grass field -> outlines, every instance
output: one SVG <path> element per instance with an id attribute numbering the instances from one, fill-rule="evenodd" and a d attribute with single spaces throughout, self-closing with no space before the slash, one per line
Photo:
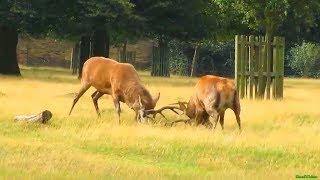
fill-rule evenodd
<path id="1" fill-rule="evenodd" d="M 224 132 L 219 125 L 215 131 L 209 130 L 202 127 L 188 127 L 182 124 L 171 128 L 162 126 L 161 124 L 149 125 L 136 124 L 133 119 L 134 113 L 123 104 L 122 125 L 118 125 L 115 116 L 113 104 L 110 97 L 104 96 L 100 101 L 100 107 L 103 111 L 102 118 L 98 119 L 90 96 L 94 89 L 91 89 L 80 99 L 71 116 L 67 116 L 73 97 L 72 93 L 77 91 L 79 87 L 79 81 L 67 71 L 62 69 L 30 68 L 24 67 L 22 71 L 23 78 L 0 76 L 0 178 L 90 179 L 94 178 L 131 179 L 135 178 L 144 179 L 195 179 L 225 179 L 229 178 L 246 179 L 265 179 L 270 178 L 293 179 L 298 175 L 314 175 L 320 177 L 320 80 L 290 79 L 285 79 L 285 97 L 283 101 L 269 101 L 241 100 L 243 130 L 240 135 L 231 109 L 227 111 Z M 140 73 L 143 81 L 153 94 L 162 93 L 157 107 L 181 100 L 186 100 L 191 95 L 196 79 L 180 77 L 164 78 L 150 78 L 147 73 Z M 20 114 L 38 112 L 45 109 L 53 111 L 53 117 L 47 125 L 13 122 L 13 116 Z M 166 112 L 169 119 L 173 120 L 179 117 L 170 112 Z"/>

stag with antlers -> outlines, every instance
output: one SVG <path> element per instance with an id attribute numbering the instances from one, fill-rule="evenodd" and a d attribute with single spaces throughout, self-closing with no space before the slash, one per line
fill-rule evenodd
<path id="1" fill-rule="evenodd" d="M 69 114 L 70 115 L 75 105 L 79 99 L 91 86 L 97 90 L 91 95 L 93 102 L 94 106 L 99 117 L 100 113 L 98 105 L 98 99 L 105 94 L 111 95 L 118 116 L 118 120 L 119 124 L 121 123 L 120 118 L 120 114 L 121 110 L 120 106 L 120 102 L 126 103 L 129 107 L 135 111 L 135 119 L 139 122 L 144 121 L 144 118 L 152 115 L 154 116 L 159 113 L 163 115 L 162 111 L 168 109 L 169 109 L 176 113 L 175 109 L 179 109 L 172 106 L 166 106 L 161 108 L 157 110 L 154 109 L 160 97 L 160 93 L 155 97 L 153 98 L 150 93 L 143 85 L 139 77 L 137 72 L 134 67 L 130 64 L 126 63 L 120 63 L 111 59 L 102 57 L 92 57 L 85 62 L 83 67 L 81 79 L 81 87 L 79 91 L 75 97 L 71 108 Z"/>
<path id="2" fill-rule="evenodd" d="M 176 108 L 178 108 L 184 112 L 190 119 L 184 120 L 180 120 L 172 122 L 171 125 L 178 122 L 190 123 L 195 120 L 195 124 L 198 125 L 202 124 L 209 128 L 214 128 L 215 130 L 218 120 L 218 119 L 223 130 L 224 127 L 224 120 L 225 110 L 229 108 L 233 110 L 235 114 L 239 130 L 241 130 L 240 111 L 240 103 L 236 88 L 234 83 L 232 80 L 225 78 L 211 75 L 207 75 L 200 78 L 195 87 L 194 93 L 190 98 L 189 102 L 179 102 L 174 104 L 180 105 Z M 214 119 L 214 127 L 209 120 L 209 116 Z"/>

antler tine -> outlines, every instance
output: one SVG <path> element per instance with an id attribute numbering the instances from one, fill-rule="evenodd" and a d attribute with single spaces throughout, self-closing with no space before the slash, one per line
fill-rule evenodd
<path id="1" fill-rule="evenodd" d="M 162 115 L 162 117 L 166 119 L 167 121 L 167 119 L 163 113 L 161 112 L 158 113 L 161 115 Z M 153 118 L 155 118 L 157 113 L 156 112 L 153 116 Z"/>
<path id="2" fill-rule="evenodd" d="M 163 117 L 166 119 L 167 119 L 163 113 L 161 112 L 167 109 L 171 110 L 172 111 L 177 114 L 180 114 L 175 110 L 182 110 L 178 107 L 174 106 L 165 106 L 157 110 L 152 110 L 154 109 L 150 110 L 147 110 L 145 111 L 151 114 L 153 114 L 153 118 L 155 118 L 158 113 Z"/>
<path id="3" fill-rule="evenodd" d="M 169 104 L 170 105 L 180 105 L 180 103 L 184 104 L 188 104 L 188 102 L 184 101 L 178 101 L 180 102 Z"/>
<path id="4" fill-rule="evenodd" d="M 191 125 L 191 119 L 186 119 L 188 120 L 177 120 L 172 122 L 166 123 L 165 126 L 167 126 L 167 124 L 171 124 L 170 125 L 172 128 L 173 124 L 180 122 L 184 122 L 185 124 L 189 123 L 187 124 Z"/>
<path id="5" fill-rule="evenodd" d="M 155 114 L 159 113 L 162 114 L 162 111 L 168 109 L 172 111 L 177 114 L 180 114 L 174 109 L 181 110 L 179 107 L 173 106 L 165 106 L 157 110 L 155 110 Z"/>

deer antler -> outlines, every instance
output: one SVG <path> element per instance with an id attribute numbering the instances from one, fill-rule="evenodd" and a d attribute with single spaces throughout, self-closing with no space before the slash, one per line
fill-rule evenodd
<path id="1" fill-rule="evenodd" d="M 153 114 L 153 118 L 155 118 L 158 113 L 164 117 L 166 119 L 167 119 L 162 112 L 163 111 L 167 109 L 169 109 L 174 112 L 174 113 L 179 114 L 176 110 L 182 110 L 178 107 L 174 106 L 165 106 L 157 110 L 152 109 L 150 110 L 146 110 L 144 111 L 148 114 Z"/>
<path id="2" fill-rule="evenodd" d="M 176 103 L 168 104 L 171 105 L 177 105 L 184 104 L 188 104 L 188 102 L 184 101 L 179 101 Z"/>
<path id="3" fill-rule="evenodd" d="M 172 128 L 173 124 L 180 122 L 185 122 L 183 123 L 191 125 L 191 119 L 187 119 L 185 120 L 178 120 L 171 122 L 166 123 L 165 126 L 170 125 Z"/>
<path id="4" fill-rule="evenodd" d="M 177 103 L 169 104 L 172 105 L 179 105 L 179 109 L 182 111 L 185 111 L 187 108 L 188 102 L 182 101 L 178 101 Z"/>

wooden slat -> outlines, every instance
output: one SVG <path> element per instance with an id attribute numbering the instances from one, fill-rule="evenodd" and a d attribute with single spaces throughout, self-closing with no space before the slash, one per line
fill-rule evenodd
<path id="1" fill-rule="evenodd" d="M 241 74 L 240 78 L 241 76 L 240 85 L 240 97 L 243 98 L 244 98 L 245 94 L 245 77 L 243 73 L 244 71 L 245 73 L 245 61 L 244 63 L 245 55 L 245 48 L 244 43 L 241 43 L 240 48 L 240 70 Z M 245 38 L 242 34 L 240 38 L 242 40 L 239 42 L 244 42 L 245 40 Z"/>
<path id="2" fill-rule="evenodd" d="M 237 74 L 241 75 L 250 76 L 251 75 L 255 77 L 258 77 L 259 76 L 259 72 L 252 72 L 246 71 L 248 72 L 240 73 L 240 72 Z M 276 73 L 275 72 L 271 72 L 268 74 L 272 77 L 275 77 L 276 75 Z M 262 72 L 262 76 L 267 76 L 267 72 Z"/>
<path id="3" fill-rule="evenodd" d="M 254 62 L 255 69 L 253 73 L 255 81 L 254 84 L 254 95 L 255 93 L 254 97 L 257 98 L 258 98 L 258 76 L 259 66 L 260 54 L 260 50 L 259 46 L 260 40 L 258 36 L 255 37 L 255 42 L 259 45 L 255 46 L 255 64 Z M 257 74 L 257 76 L 254 75 Z"/>
<path id="4" fill-rule="evenodd" d="M 243 64 L 244 71 L 241 72 L 246 72 L 247 72 L 249 67 L 249 46 L 245 43 L 244 46 L 244 66 Z M 247 75 L 244 73 L 244 77 L 245 97 L 248 97 L 248 90 L 249 88 L 248 89 L 249 82 L 248 84 L 249 79 L 249 75 Z M 248 36 L 244 36 L 245 40 L 245 42 L 247 42 L 248 42 Z"/>
<path id="5" fill-rule="evenodd" d="M 277 43 L 278 43 L 278 38 L 276 37 L 274 37 L 273 44 L 275 44 L 273 48 L 273 71 L 275 74 L 274 80 L 272 84 L 273 84 L 272 92 L 273 98 L 277 99 L 277 93 L 279 82 L 278 84 L 279 77 L 278 79 L 279 73 L 278 75 L 279 70 L 278 63 L 279 59 L 279 55 Z"/>
<path id="6" fill-rule="evenodd" d="M 283 88 L 284 70 L 284 57 L 285 51 L 284 53 L 285 42 L 283 36 L 281 39 L 279 36 L 278 42 L 279 46 L 278 47 L 278 64 L 277 62 L 278 70 L 278 82 L 277 86 L 278 86 L 276 93 L 277 91 L 277 94 L 276 98 L 278 99 L 282 99 L 283 97 Z"/>
<path id="7" fill-rule="evenodd" d="M 254 51 L 254 36 L 250 35 L 252 36 L 249 36 L 249 98 L 251 99 L 253 98 L 254 90 L 253 92 L 254 82 L 254 78 L 253 73 L 255 72 L 255 68 Z"/>
<path id="8" fill-rule="evenodd" d="M 284 56 L 284 38 L 276 37 L 271 43 L 271 39 L 267 37 L 256 37 L 252 36 L 248 37 L 243 35 L 239 36 L 237 35 L 235 38 L 235 80 L 239 94 L 241 98 L 247 97 L 251 99 L 254 98 L 265 98 L 270 99 L 271 88 L 272 86 L 272 96 L 275 98 L 282 98 L 283 96 Z"/>
<path id="9" fill-rule="evenodd" d="M 265 88 L 264 85 L 265 83 L 263 74 L 264 70 L 264 63 L 266 58 L 265 55 L 265 46 L 262 46 L 262 43 L 259 46 L 259 58 L 260 56 L 259 61 L 259 70 L 258 74 L 259 72 L 258 83 L 258 97 L 259 99 L 263 99 L 264 97 L 264 92 Z M 259 38 L 261 43 L 262 42 L 264 42 L 264 37 L 260 36 Z"/>
<path id="10" fill-rule="evenodd" d="M 237 35 L 235 37 L 235 79 L 236 85 L 238 92 L 240 92 L 240 90 L 241 84 L 240 86 L 241 81 L 239 80 L 241 80 L 240 75 L 241 71 L 240 66 L 241 68 L 240 63 L 241 63 L 240 60 L 241 60 L 240 57 L 241 50 L 240 37 L 241 36 Z M 239 93 L 237 94 L 239 95 Z"/>
<path id="11" fill-rule="evenodd" d="M 266 79 L 266 98 L 269 99 L 270 99 L 270 95 L 271 79 L 271 74 L 270 76 L 271 69 L 272 53 L 270 43 L 267 43 L 266 48 L 266 52 L 267 50 L 266 55 L 267 55 L 266 62 L 266 70 L 267 74 Z M 267 36 L 266 39 L 267 42 L 270 42 L 271 41 L 270 37 Z"/>

